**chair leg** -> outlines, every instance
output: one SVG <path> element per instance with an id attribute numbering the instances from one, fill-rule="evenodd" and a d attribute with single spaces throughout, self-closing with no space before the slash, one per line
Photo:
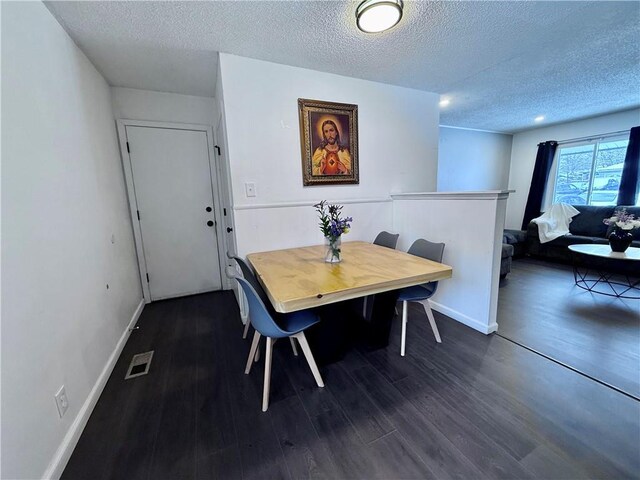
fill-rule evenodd
<path id="1" fill-rule="evenodd" d="M 433 313 L 428 300 L 426 300 L 423 304 L 425 310 L 430 324 L 434 334 L 437 343 L 442 343 L 441 339 L 435 320 Z"/>
<path id="2" fill-rule="evenodd" d="M 252 366 L 252 364 L 256 355 L 256 349 L 257 351 L 259 341 L 261 336 L 257 329 L 254 333 L 254 335 L 252 343 L 248 357 L 245 369 L 245 374 L 249 374 Z"/>
<path id="3" fill-rule="evenodd" d="M 408 305 L 408 301 L 403 301 L 402 312 L 402 323 L 401 346 L 401 356 L 405 356 L 406 334 L 407 317 Z"/>
<path id="4" fill-rule="evenodd" d="M 363 312 L 362 314 L 364 319 L 367 320 L 367 309 L 368 297 L 365 296 L 363 299 Z"/>
<path id="5" fill-rule="evenodd" d="M 293 337 L 289 337 L 289 338 L 294 356 L 298 356 L 298 353 L 297 348 L 295 343 L 295 339 Z"/>
<path id="6" fill-rule="evenodd" d="M 242 338 L 246 340 L 250 324 L 250 317 L 247 317 L 246 323 L 245 323 L 244 327 L 243 334 Z"/>
<path id="7" fill-rule="evenodd" d="M 264 385 L 263 392 L 262 411 L 266 412 L 268 408 L 269 402 L 270 382 L 272 357 L 273 339 L 269 337 L 266 337 L 265 367 L 264 374 Z"/>
<path id="8" fill-rule="evenodd" d="M 316 364 L 309 346 L 303 331 L 293 336 L 297 339 L 301 346 L 304 354 L 314 377 L 318 386 L 320 387 L 324 387 L 324 384 L 318 368 Z"/>

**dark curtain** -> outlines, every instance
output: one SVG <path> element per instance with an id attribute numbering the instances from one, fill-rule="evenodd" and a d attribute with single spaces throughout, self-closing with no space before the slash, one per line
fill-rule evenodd
<path id="1" fill-rule="evenodd" d="M 619 189 L 617 205 L 635 205 L 640 179 L 640 125 L 630 129 L 630 135 L 623 168 Z"/>
<path id="2" fill-rule="evenodd" d="M 540 215 L 542 204 L 542 200 L 556 150 L 558 145 L 557 141 L 548 141 L 538 144 L 538 150 L 530 188 L 523 218 L 522 229 L 526 230 L 530 221 Z"/>

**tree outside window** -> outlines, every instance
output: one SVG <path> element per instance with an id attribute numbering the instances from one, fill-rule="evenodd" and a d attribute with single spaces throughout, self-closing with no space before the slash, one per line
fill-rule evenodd
<path id="1" fill-rule="evenodd" d="M 594 141 L 577 145 L 566 144 L 558 148 L 556 156 L 558 164 L 553 193 L 553 203 L 561 202 L 576 205 L 615 205 L 616 203 L 628 140 L 619 138 Z"/>

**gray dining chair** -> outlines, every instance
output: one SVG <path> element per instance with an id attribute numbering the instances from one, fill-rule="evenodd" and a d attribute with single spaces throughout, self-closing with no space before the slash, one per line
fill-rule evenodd
<path id="1" fill-rule="evenodd" d="M 373 244 L 383 246 L 391 249 L 395 249 L 396 247 L 399 236 L 399 234 L 393 234 L 385 231 L 381 231 L 376 237 L 373 242 Z"/>
<path id="2" fill-rule="evenodd" d="M 399 234 L 393 234 L 386 231 L 381 231 L 376 237 L 373 242 L 373 244 L 386 247 L 395 250 L 399 236 Z M 362 315 L 366 318 L 369 316 L 367 311 L 371 296 L 368 296 L 363 298 L 363 311 Z"/>
<path id="3" fill-rule="evenodd" d="M 441 344 L 441 338 L 428 300 L 436 293 L 438 282 L 436 281 L 401 289 L 398 300 L 403 302 L 402 313 L 401 356 L 405 356 L 406 334 L 406 327 L 408 319 L 408 302 L 418 302 L 422 303 L 437 342 Z M 445 244 L 430 242 L 424 239 L 418 239 L 412 244 L 407 253 L 440 263 L 442 260 Z"/>

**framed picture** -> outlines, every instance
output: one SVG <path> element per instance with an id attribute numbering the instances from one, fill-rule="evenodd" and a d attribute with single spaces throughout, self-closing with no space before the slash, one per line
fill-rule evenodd
<path id="1" fill-rule="evenodd" d="M 328 102 L 305 99 L 298 99 L 301 140 L 303 185 L 307 186 L 314 185 L 359 184 L 358 148 L 357 105 Z"/>

